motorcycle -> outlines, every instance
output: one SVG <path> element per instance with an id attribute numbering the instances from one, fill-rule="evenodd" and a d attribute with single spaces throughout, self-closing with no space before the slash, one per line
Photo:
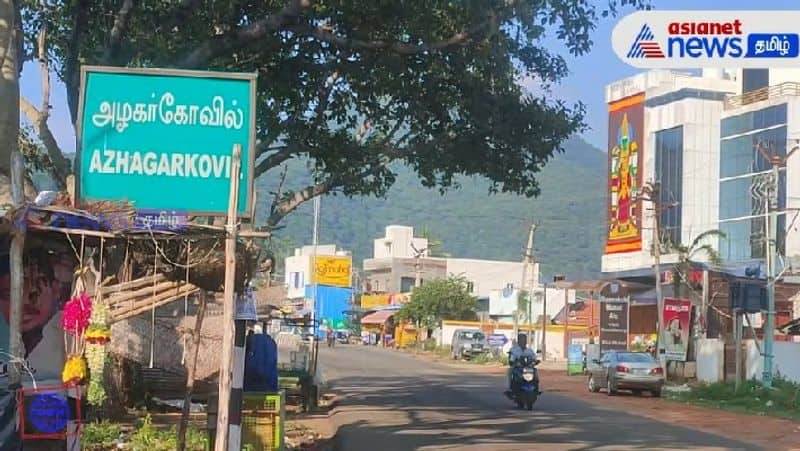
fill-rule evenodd
<path id="1" fill-rule="evenodd" d="M 537 400 L 540 393 L 539 384 L 538 371 L 536 367 L 541 361 L 529 356 L 523 356 L 516 361 L 512 370 L 512 389 L 510 397 L 516 404 L 520 408 L 524 408 L 530 411 Z"/>

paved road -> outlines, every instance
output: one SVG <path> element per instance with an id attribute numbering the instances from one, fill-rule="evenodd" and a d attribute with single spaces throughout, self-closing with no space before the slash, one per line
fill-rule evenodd
<path id="1" fill-rule="evenodd" d="M 479 450 L 742 450 L 760 449 L 751 445 L 602 408 L 566 396 L 546 393 L 546 380 L 543 380 L 544 393 L 532 412 L 517 410 L 502 394 L 506 381 L 502 376 L 479 374 L 473 369 L 422 361 L 399 352 L 361 346 L 343 345 L 332 349 L 320 348 L 325 377 L 342 397 L 339 411 L 334 417 L 339 427 L 338 449 L 342 451 Z"/>

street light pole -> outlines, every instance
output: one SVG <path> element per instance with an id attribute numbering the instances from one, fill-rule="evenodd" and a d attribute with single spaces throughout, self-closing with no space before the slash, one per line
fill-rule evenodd
<path id="1" fill-rule="evenodd" d="M 773 355 L 776 306 L 775 301 L 776 266 L 777 254 L 777 217 L 779 205 L 780 167 L 785 165 L 788 159 L 800 146 L 796 145 L 783 157 L 771 154 L 760 143 L 756 145 L 758 151 L 771 165 L 771 182 L 769 186 L 769 195 L 767 203 L 768 212 L 766 216 L 767 224 L 767 240 L 766 259 L 767 279 L 766 288 L 768 305 L 763 333 L 764 337 L 764 361 L 762 379 L 763 386 L 769 389 L 772 385 L 773 377 Z"/>

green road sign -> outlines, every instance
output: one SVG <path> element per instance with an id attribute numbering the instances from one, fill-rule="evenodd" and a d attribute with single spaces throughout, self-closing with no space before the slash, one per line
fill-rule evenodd
<path id="1" fill-rule="evenodd" d="M 242 146 L 242 179 L 239 196 L 239 216 L 248 217 L 252 214 L 254 166 L 256 74 L 250 74 L 101 67 L 83 67 L 81 86 L 77 180 L 79 202 L 91 200 L 128 200 L 138 209 L 179 211 L 199 215 L 227 215 L 232 154 L 235 143 Z"/>

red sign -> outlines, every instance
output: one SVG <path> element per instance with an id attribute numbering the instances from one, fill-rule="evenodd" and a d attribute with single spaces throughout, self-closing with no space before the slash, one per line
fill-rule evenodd
<path id="1" fill-rule="evenodd" d="M 691 324 L 691 301 L 683 299 L 664 298 L 663 316 L 664 322 L 661 332 L 661 345 L 665 351 L 666 360 L 679 361 L 686 361 L 688 346 L 689 335 Z"/>

